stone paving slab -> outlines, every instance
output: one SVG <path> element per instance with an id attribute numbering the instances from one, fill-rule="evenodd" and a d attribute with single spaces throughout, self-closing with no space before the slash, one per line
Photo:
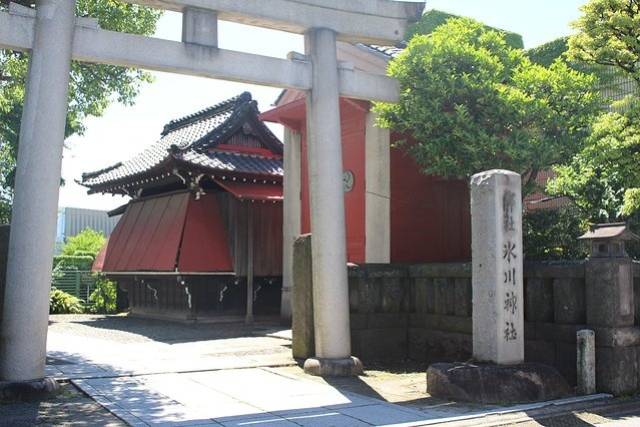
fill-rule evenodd
<path id="1" fill-rule="evenodd" d="M 189 342 L 161 342 L 153 341 L 131 342 L 131 337 L 124 341 L 121 336 L 116 339 L 69 334 L 68 331 L 58 333 L 54 330 L 48 334 L 48 358 L 54 362 L 46 367 L 46 374 L 57 379 L 107 378 L 122 376 L 133 376 L 157 374 L 169 372 L 191 372 L 258 367 L 263 366 L 293 366 L 297 363 L 292 359 L 289 347 L 290 341 L 285 338 L 270 336 L 260 336 Z"/>
<path id="2" fill-rule="evenodd" d="M 572 404 L 567 401 L 533 406 L 521 405 L 506 408 L 456 404 L 436 400 L 425 394 L 425 373 L 400 374 L 374 370 L 362 377 L 347 379 L 325 379 L 306 376 L 291 357 L 289 332 L 273 326 L 250 330 L 243 326 L 197 325 L 180 325 L 123 318 L 79 316 L 75 318 L 57 318 L 50 329 L 48 344 L 49 372 L 61 378 L 71 378 L 74 384 L 127 424 L 137 426 L 159 425 L 264 427 L 269 426 L 350 426 L 383 425 L 413 426 L 449 422 L 473 423 L 490 415 L 513 414 L 546 406 Z"/>
<path id="3" fill-rule="evenodd" d="M 193 426 L 197 425 L 276 426 L 378 426 L 389 425 L 406 426 L 425 425 L 482 418 L 486 416 L 522 412 L 546 406 L 566 405 L 585 400 L 585 398 L 574 398 L 540 404 L 520 405 L 468 414 L 454 409 L 447 411 L 441 408 L 418 410 L 350 392 L 341 391 L 329 385 L 302 378 L 294 378 L 261 368 L 250 368 L 186 374 L 168 374 L 106 379 L 102 378 L 74 380 L 75 384 L 114 414 L 132 425 L 152 425 Z M 608 395 L 598 395 L 586 399 L 603 399 Z"/>

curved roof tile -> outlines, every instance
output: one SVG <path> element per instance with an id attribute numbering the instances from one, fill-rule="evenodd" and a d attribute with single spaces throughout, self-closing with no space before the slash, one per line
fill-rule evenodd
<path id="1" fill-rule="evenodd" d="M 102 187 L 137 176 L 174 158 L 212 169 L 276 176 L 283 176 L 282 159 L 228 152 L 209 151 L 228 136 L 230 132 L 234 132 L 247 121 L 257 124 L 260 132 L 264 135 L 265 143 L 276 155 L 282 153 L 282 144 L 258 118 L 259 112 L 250 93 L 246 92 L 238 96 L 201 111 L 170 122 L 165 126 L 160 139 L 151 147 L 129 160 L 95 172 L 83 174 L 80 183 L 88 188 Z"/>

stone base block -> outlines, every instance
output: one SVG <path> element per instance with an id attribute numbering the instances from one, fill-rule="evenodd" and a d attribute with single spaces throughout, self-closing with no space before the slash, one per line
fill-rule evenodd
<path id="1" fill-rule="evenodd" d="M 363 373 L 363 366 L 361 361 L 355 357 L 349 357 L 351 358 L 339 359 L 329 359 L 311 358 L 306 360 L 304 364 L 304 372 L 310 375 L 325 377 L 339 377 L 356 376 Z"/>
<path id="2" fill-rule="evenodd" d="M 45 379 L 31 381 L 19 382 L 0 382 L 0 401 L 30 401 L 42 399 L 54 395 L 59 391 L 60 387 L 57 381 L 51 378 L 43 378 Z"/>
<path id="3" fill-rule="evenodd" d="M 439 363 L 429 366 L 427 373 L 427 392 L 433 397 L 486 404 L 496 404 L 519 403 L 545 401 L 564 397 L 570 394 L 571 390 L 564 378 L 552 367 L 540 364 L 527 364 L 508 366 L 504 366 L 485 364 Z"/>

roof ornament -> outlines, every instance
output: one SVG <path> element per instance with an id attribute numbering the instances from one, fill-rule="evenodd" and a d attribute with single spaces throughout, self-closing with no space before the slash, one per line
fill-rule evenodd
<path id="1" fill-rule="evenodd" d="M 175 167 L 172 171 L 172 174 L 177 177 L 181 179 L 182 183 L 186 185 L 187 183 L 187 179 L 179 173 L 178 169 L 176 168 Z"/>
<path id="2" fill-rule="evenodd" d="M 202 179 L 205 175 L 203 174 L 199 174 L 195 179 L 190 182 L 190 189 L 195 195 L 195 199 L 196 201 L 200 200 L 201 196 L 205 195 L 206 193 L 204 189 L 202 187 L 200 183 Z"/>

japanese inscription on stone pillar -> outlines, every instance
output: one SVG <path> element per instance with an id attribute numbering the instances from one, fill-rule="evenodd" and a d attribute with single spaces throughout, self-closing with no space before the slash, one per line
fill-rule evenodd
<path id="1" fill-rule="evenodd" d="M 494 170 L 472 176 L 471 184 L 472 240 L 473 274 L 473 349 L 474 359 L 502 364 L 514 364 L 524 362 L 523 275 L 522 224 L 521 177 L 512 171 Z"/>

